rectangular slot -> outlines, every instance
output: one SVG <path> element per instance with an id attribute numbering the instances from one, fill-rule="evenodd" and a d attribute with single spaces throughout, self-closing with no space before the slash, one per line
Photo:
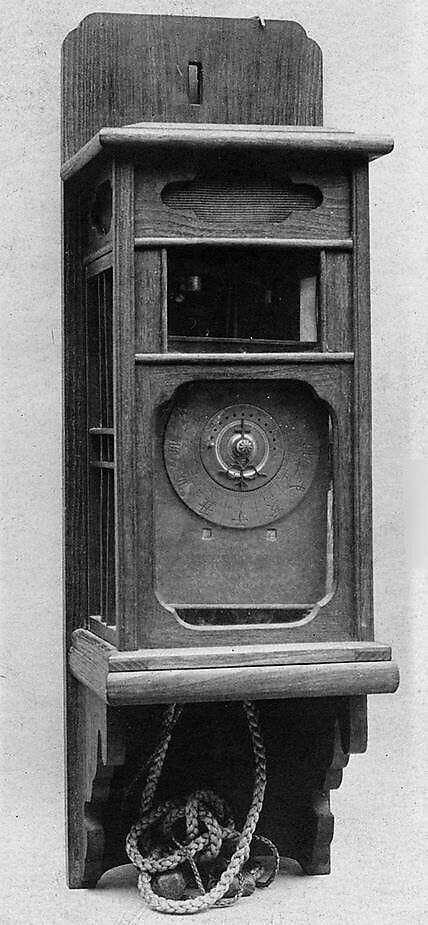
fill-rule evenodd
<path id="1" fill-rule="evenodd" d="M 202 66 L 200 62 L 189 62 L 188 67 L 188 97 L 191 105 L 200 105 L 202 98 Z"/>
<path id="2" fill-rule="evenodd" d="M 318 297 L 319 257 L 316 252 L 295 250 L 196 247 L 169 250 L 167 262 L 168 286 L 168 350 L 173 351 L 196 352 L 272 352 L 302 349 L 316 349 L 318 345 Z"/>

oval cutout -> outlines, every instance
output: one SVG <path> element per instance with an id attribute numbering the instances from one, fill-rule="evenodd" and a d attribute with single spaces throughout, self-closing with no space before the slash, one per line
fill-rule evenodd
<path id="1" fill-rule="evenodd" d="M 307 212 L 319 207 L 324 199 L 318 187 L 307 184 L 295 184 L 289 179 L 284 182 L 257 179 L 248 181 L 244 178 L 222 181 L 197 178 L 191 181 L 174 182 L 167 185 L 161 192 L 162 203 L 173 209 L 193 212 L 196 216 L 206 221 L 220 221 L 266 223 L 284 222 L 293 212 Z"/>

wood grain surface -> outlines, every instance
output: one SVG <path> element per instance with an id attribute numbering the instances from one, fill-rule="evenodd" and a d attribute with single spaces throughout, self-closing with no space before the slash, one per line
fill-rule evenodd
<path id="1" fill-rule="evenodd" d="M 299 23 L 271 20 L 262 25 L 258 17 L 239 19 L 96 13 L 87 17 L 64 41 L 62 59 L 63 89 L 63 160 L 67 159 L 86 143 L 102 126 L 118 126 L 141 121 L 167 122 L 322 125 L 322 57 L 320 47 L 309 38 Z M 188 93 L 188 67 L 190 62 L 198 62 L 202 70 L 202 93 L 200 105 L 191 104 Z"/>
<path id="2" fill-rule="evenodd" d="M 391 650 L 389 646 L 373 642 L 301 643 L 290 643 L 281 645 L 262 642 L 258 645 L 227 645 L 136 650 L 131 652 L 121 651 L 94 633 L 84 629 L 74 631 L 72 643 L 75 653 L 81 653 L 88 662 L 92 662 L 95 674 L 122 671 L 160 670 L 210 667 L 214 663 L 220 667 L 228 667 L 259 665 L 268 663 L 274 665 L 307 664 L 326 664 L 338 662 L 356 662 L 387 661 L 391 659 Z"/>
<path id="3" fill-rule="evenodd" d="M 73 749 L 69 754 L 68 771 L 67 830 L 68 842 L 67 867 L 69 888 L 94 887 L 105 868 L 105 835 L 103 813 L 104 805 L 108 797 L 114 769 L 124 764 L 126 758 L 117 711 L 110 711 L 102 698 L 87 685 L 79 683 L 72 677 L 76 687 L 75 722 L 75 732 L 72 739 Z"/>
<path id="4" fill-rule="evenodd" d="M 278 366 L 291 366 L 311 364 L 330 365 L 349 364 L 353 363 L 354 353 L 350 351 L 344 352 L 297 352 L 291 351 L 287 353 L 262 352 L 257 354 L 231 353 L 224 354 L 218 353 L 184 353 L 176 352 L 167 354 L 159 353 L 137 353 L 134 360 L 138 365 L 175 366 L 195 365 L 204 367 L 217 366 L 230 366 L 236 364 L 243 367 L 255 367 L 266 366 L 270 371 Z"/>
<path id="5" fill-rule="evenodd" d="M 274 645 L 270 644 L 231 646 L 224 645 L 187 648 L 140 650 L 133 652 L 118 652 L 109 656 L 109 670 L 114 672 L 118 671 L 149 670 L 166 670 L 176 668 L 201 668 L 213 665 L 220 667 L 229 667 L 266 664 L 275 665 L 331 663 L 340 662 L 388 661 L 391 657 L 390 647 L 374 643 L 345 643 L 339 643 Z"/>
<path id="6" fill-rule="evenodd" d="M 289 170 L 287 163 L 281 162 L 264 163 L 263 173 L 268 173 L 272 182 L 277 177 L 282 182 L 286 182 L 288 171 L 294 185 L 305 185 L 320 192 L 322 199 L 318 206 L 307 211 L 292 211 L 282 220 L 272 222 L 259 220 L 255 195 L 246 190 L 257 167 L 254 163 L 246 164 L 244 151 L 240 156 L 240 176 L 236 179 L 237 165 L 225 157 L 220 164 L 218 154 L 211 165 L 206 154 L 192 162 L 187 154 L 181 157 L 175 150 L 172 155 L 173 165 L 166 158 L 164 164 L 157 159 L 156 165 L 146 164 L 143 170 L 136 170 L 135 207 L 135 226 L 137 238 L 158 236 L 171 237 L 195 237 L 214 236 L 226 238 L 241 237 L 280 238 L 345 239 L 350 236 L 350 184 L 347 172 L 322 170 L 318 167 L 300 174 L 294 169 Z M 218 187 L 220 193 L 226 182 L 234 182 L 246 199 L 249 212 L 254 211 L 246 220 L 237 220 L 232 211 L 230 216 L 203 218 L 188 208 L 171 208 L 162 199 L 162 192 L 170 183 L 189 178 L 197 177 Z"/>
<path id="7" fill-rule="evenodd" d="M 85 624 L 88 608 L 87 559 L 87 465 L 86 358 L 86 319 L 84 289 L 84 279 L 82 267 L 81 207 L 78 184 L 70 183 L 64 190 L 64 237 L 63 350 L 64 373 L 63 382 L 64 420 L 64 501 L 65 507 L 64 530 L 65 553 L 64 568 L 66 620 L 68 642 L 74 629 Z"/>
<path id="8" fill-rule="evenodd" d="M 112 156 L 134 150 L 136 157 L 148 159 L 153 162 L 161 152 L 174 151 L 200 152 L 217 154 L 250 151 L 257 156 L 275 153 L 294 158 L 295 164 L 317 156 L 319 160 L 331 165 L 364 159 L 372 160 L 390 152 L 395 144 L 390 136 L 370 135 L 360 135 L 350 132 L 328 131 L 323 129 L 310 131 L 301 126 L 297 130 L 286 124 L 279 127 L 224 125 L 216 127 L 208 124 L 193 126 L 189 124 L 159 123 L 155 125 L 146 122 L 117 128 L 104 127 L 64 162 L 61 171 L 62 179 L 68 179 L 101 155 L 108 153 Z"/>
<path id="9" fill-rule="evenodd" d="M 113 179 L 113 238 L 114 250 L 113 303 L 114 394 L 116 462 L 116 531 L 117 587 L 116 593 L 117 621 L 120 645 L 131 648 L 136 645 L 135 614 L 135 572 L 136 568 L 135 553 L 136 520 L 135 499 L 135 365 L 132 360 L 132 352 L 135 348 L 135 311 L 133 202 L 134 192 L 134 173 L 132 164 L 122 163 L 114 166 Z"/>
<path id="10" fill-rule="evenodd" d="M 231 237 L 214 236 L 205 234 L 203 237 L 197 236 L 167 237 L 158 235 L 144 238 L 138 237 L 134 240 L 136 249 L 156 248 L 191 247 L 203 244 L 212 247 L 226 247 L 233 246 L 251 248 L 263 246 L 269 248 L 317 250 L 326 249 L 352 250 L 353 246 L 352 237 L 340 239 L 336 238 L 314 238 L 308 237 L 294 238 L 289 236 L 285 237 L 255 237 L 251 234 L 246 236 L 238 235 Z"/>
<path id="11" fill-rule="evenodd" d="M 224 658 L 215 656 L 215 667 L 195 667 L 198 663 L 197 650 L 186 650 L 182 664 L 177 651 L 169 657 L 163 653 L 121 653 L 103 640 L 98 640 L 88 631 L 80 630 L 74 634 L 70 657 L 70 668 L 76 678 L 100 697 L 112 704 L 121 705 L 143 703 L 191 702 L 244 699 L 250 696 L 255 699 L 359 695 L 376 692 L 391 692 L 398 686 L 398 671 L 388 647 L 352 644 L 283 646 L 279 653 L 275 653 L 273 646 L 266 646 L 262 664 L 260 658 L 264 647 L 242 647 L 237 658 L 227 652 L 229 663 L 226 667 Z M 362 721 L 361 716 L 354 731 L 349 727 L 348 736 L 357 735 Z M 201 650 L 205 660 L 212 652 Z"/>
<path id="12" fill-rule="evenodd" d="M 162 282 L 162 255 L 160 249 L 135 251 L 135 339 L 137 351 L 154 352 L 161 352 L 162 342 L 162 329 L 161 308 L 163 287 Z"/>
<path id="13" fill-rule="evenodd" d="M 370 251 L 369 228 L 369 183 L 367 166 L 363 165 L 355 170 L 353 182 L 353 231 L 355 246 L 353 257 L 353 291 L 352 296 L 354 341 L 356 356 L 354 371 L 354 401 L 357 412 L 354 416 L 354 505 L 355 527 L 356 598 L 360 621 L 364 638 L 372 639 L 374 634 L 373 591 L 372 512 L 372 419 L 371 396 L 371 328 L 370 303 Z"/>
<path id="14" fill-rule="evenodd" d="M 83 806 L 76 803 L 75 794 L 83 785 L 84 757 L 77 757 L 82 734 L 79 716 L 83 707 L 84 690 L 68 669 L 68 654 L 73 630 L 86 624 L 88 604 L 87 553 L 87 475 L 86 456 L 87 450 L 86 391 L 86 348 L 85 305 L 81 259 L 82 254 L 80 200 L 78 184 L 71 182 L 64 191 L 63 287 L 63 344 L 64 458 L 63 462 L 64 482 L 64 587 L 65 631 L 64 635 L 66 759 L 68 769 L 66 785 L 66 822 L 68 837 L 68 868 L 70 885 L 81 885 L 83 872 L 80 861 L 81 849 L 86 837 L 83 825 Z"/>
<path id="15" fill-rule="evenodd" d="M 321 299 L 325 321 L 324 348 L 332 352 L 348 351 L 353 350 L 353 315 L 352 292 L 352 255 L 348 253 L 325 251 L 321 263 L 321 276 L 320 285 L 322 294 Z"/>
<path id="16" fill-rule="evenodd" d="M 185 702 L 182 743 L 173 743 L 162 787 L 174 796 L 190 783 L 230 789 L 242 817 L 251 780 L 241 767 L 247 744 L 237 700 L 258 699 L 270 769 L 261 824 L 285 856 L 297 859 L 306 873 L 328 873 L 334 822 L 330 808 L 329 791 L 339 786 L 350 752 L 364 752 L 367 742 L 367 693 L 395 691 L 400 677 L 389 647 L 373 642 L 371 523 L 369 255 L 367 161 L 392 150 L 392 139 L 322 129 L 322 52 L 298 23 L 261 20 L 257 15 L 243 20 L 95 13 L 67 36 L 63 48 L 63 122 L 64 234 L 65 574 L 67 674 L 67 808 L 69 880 L 71 887 L 94 886 L 104 869 L 124 861 L 123 843 L 133 806 L 129 804 L 137 774 L 155 747 L 163 703 Z M 220 627 L 190 625 L 160 598 L 156 585 L 154 482 L 163 464 L 163 420 L 176 391 L 183 383 L 233 379 L 267 382 L 291 379 L 306 384 L 329 409 L 333 423 L 334 523 L 335 573 L 330 592 L 311 615 L 293 623 Z M 167 247 L 209 244 L 218 246 L 304 248 L 320 252 L 319 351 L 248 354 L 167 353 Z M 117 607 L 116 626 L 107 626 L 97 614 L 88 617 L 88 540 L 86 319 L 83 281 L 113 266 L 115 387 Z M 245 200 L 240 223 L 219 210 L 216 219 L 166 205 L 161 192 L 166 183 L 195 176 L 216 161 L 225 175 L 243 159 L 249 171 L 275 172 L 276 182 L 298 170 L 322 191 L 323 201 L 315 207 L 266 224 Z M 96 221 L 96 186 L 110 178 L 114 192 L 111 229 Z M 189 63 L 197 63 L 200 81 L 194 96 L 189 92 Z"/>
<path id="17" fill-rule="evenodd" d="M 150 703 L 197 702 L 220 700 L 267 699 L 309 697 L 323 697 L 394 692 L 398 686 L 398 670 L 394 662 L 377 662 L 373 663 L 355 663 L 324 665 L 262 666 L 248 667 L 195 669 L 141 672 L 124 672 L 110 673 L 107 682 L 107 700 L 112 705 L 122 705 Z"/>
<path id="18" fill-rule="evenodd" d="M 138 528 L 136 552 L 140 566 L 138 573 L 137 611 L 139 615 L 137 647 L 201 646 L 227 643 L 231 645 L 253 643 L 269 634 L 269 642 L 279 643 L 287 641 L 300 642 L 313 640 L 315 631 L 317 642 L 359 639 L 358 618 L 354 607 L 353 560 L 349 553 L 353 543 L 353 516 L 349 501 L 352 496 L 352 469 L 350 465 L 352 430 L 348 412 L 352 382 L 352 365 L 347 363 L 329 364 L 259 364 L 206 366 L 191 364 L 168 365 L 161 362 L 150 367 L 150 376 L 144 366 L 137 366 L 137 406 L 143 410 L 137 417 L 137 492 Z M 177 387 L 189 380 L 230 379 L 290 379 L 306 381 L 319 397 L 333 408 L 336 422 L 335 454 L 337 504 L 335 517 L 337 525 L 337 580 L 333 595 L 325 600 L 319 610 L 315 609 L 314 618 L 286 625 L 255 626 L 196 629 L 179 621 L 170 606 L 161 604 L 155 589 L 153 576 L 154 542 L 154 517 L 152 495 L 152 480 L 162 462 L 162 426 L 157 410 L 171 399 Z"/>

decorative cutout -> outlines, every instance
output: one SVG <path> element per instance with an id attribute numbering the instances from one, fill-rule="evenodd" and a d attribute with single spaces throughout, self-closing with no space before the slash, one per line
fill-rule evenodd
<path id="1" fill-rule="evenodd" d="M 190 181 L 173 182 L 164 187 L 161 193 L 162 202 L 170 208 L 186 211 L 191 211 L 198 217 L 206 221 L 223 221 L 269 223 L 285 221 L 294 211 L 307 212 L 319 207 L 323 199 L 321 191 L 315 186 L 307 184 L 295 184 L 289 178 L 283 182 L 259 179 L 251 181 L 237 177 L 225 181 L 196 178 Z"/>
<path id="2" fill-rule="evenodd" d="M 183 622 L 191 626 L 208 626 L 221 627 L 276 624 L 295 624 L 309 616 L 311 611 L 307 608 L 286 608 L 280 609 L 268 608 L 177 608 L 176 611 Z"/>

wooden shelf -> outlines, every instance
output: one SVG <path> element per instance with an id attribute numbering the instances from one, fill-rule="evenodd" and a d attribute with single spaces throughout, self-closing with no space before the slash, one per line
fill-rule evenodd
<path id="1" fill-rule="evenodd" d="M 136 237 L 134 243 L 136 250 L 178 247 L 193 247 L 197 246 L 212 247 L 228 247 L 232 246 L 241 247 L 272 248 L 310 250 L 353 250 L 353 238 L 297 238 L 269 237 L 234 235 L 236 236 L 191 235 L 181 236 L 177 235 L 167 237 L 160 235 L 156 236 Z"/>
<path id="2" fill-rule="evenodd" d="M 61 173 L 65 181 L 103 151 L 119 152 L 132 150 L 137 151 L 151 148 L 175 150 L 182 147 L 200 150 L 271 150 L 285 154 L 325 154 L 345 156 L 349 158 L 361 156 L 373 159 L 388 153 L 393 149 L 393 139 L 387 136 L 365 135 L 322 128 L 278 125 L 279 126 L 261 125 L 166 123 L 147 122 L 121 127 L 104 127 L 74 155 L 64 163 Z"/>
<path id="3" fill-rule="evenodd" d="M 177 702 L 195 702 L 252 699 L 281 699 L 306 697 L 351 696 L 364 694 L 393 692 L 398 687 L 398 671 L 394 663 L 362 663 L 279 666 L 255 666 L 247 667 L 173 670 L 168 672 L 162 671 L 111 673 L 107 679 L 107 703 L 117 706 Z"/>
<path id="4" fill-rule="evenodd" d="M 109 704 L 115 705 L 224 700 L 289 698 L 354 695 L 393 692 L 398 687 L 399 675 L 389 647 L 373 642 L 344 642 L 317 644 L 303 644 L 189 648 L 169 650 L 146 650 L 119 652 L 114 646 L 83 628 L 74 632 L 69 661 L 74 676 Z"/>
<path id="5" fill-rule="evenodd" d="M 173 334 L 169 334 L 167 342 L 169 352 L 185 353 L 204 352 L 236 353 L 238 349 L 243 353 L 273 352 L 278 353 L 317 352 L 317 341 L 305 341 L 280 339 L 232 337 L 218 337 L 206 336 L 195 337 Z"/>
<path id="6" fill-rule="evenodd" d="M 264 365 L 275 363 L 292 364 L 313 363 L 352 363 L 354 359 L 354 352 L 312 352 L 303 350 L 299 352 L 239 353 L 178 353 L 180 352 L 136 354 L 135 358 L 136 364 L 186 364 L 195 363 L 199 365 L 240 363 L 245 364 L 260 364 Z"/>

